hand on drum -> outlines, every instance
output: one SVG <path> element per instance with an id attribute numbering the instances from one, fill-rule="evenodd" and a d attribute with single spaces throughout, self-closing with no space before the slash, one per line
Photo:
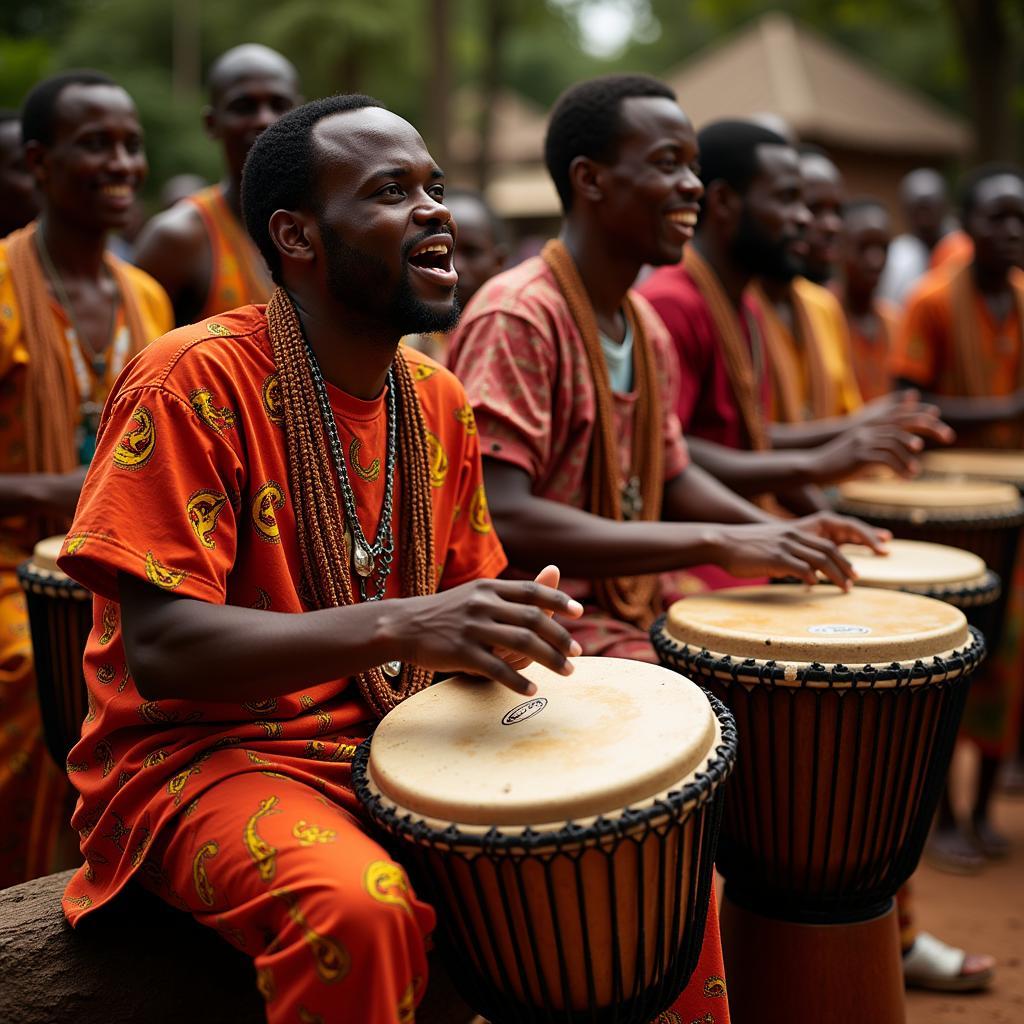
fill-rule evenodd
<path id="1" fill-rule="evenodd" d="M 863 544 L 879 554 L 887 553 L 886 544 L 891 538 L 889 531 L 876 529 L 858 520 L 828 512 L 820 512 L 797 520 L 722 528 L 722 556 L 718 564 L 736 576 L 745 577 L 765 575 L 773 577 L 795 577 L 810 585 L 817 584 L 821 576 L 847 591 L 856 578 L 856 571 L 839 549 L 841 543 Z"/>
<path id="2" fill-rule="evenodd" d="M 582 605 L 557 589 L 560 573 L 556 566 L 548 566 L 532 581 L 478 580 L 429 597 L 406 599 L 400 603 L 412 612 L 407 634 L 408 651 L 401 657 L 436 671 L 465 673 L 489 677 L 524 695 L 531 696 L 537 688 L 518 671 L 535 661 L 564 676 L 574 670 L 568 658 L 580 655 L 582 649 L 563 626 L 553 620 L 553 613 L 576 619 L 582 615 Z"/>
<path id="3" fill-rule="evenodd" d="M 865 404 L 857 417 L 861 425 L 874 425 L 895 427 L 942 445 L 952 444 L 957 435 L 940 417 L 941 413 L 936 405 L 921 403 L 920 392 L 915 389 L 905 389 L 882 396 Z"/>

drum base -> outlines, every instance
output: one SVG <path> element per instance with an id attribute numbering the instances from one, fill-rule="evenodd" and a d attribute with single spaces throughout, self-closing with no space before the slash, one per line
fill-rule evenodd
<path id="1" fill-rule="evenodd" d="M 722 903 L 721 930 L 732 1024 L 790 1024 L 801 1021 L 834 1024 L 906 1024 L 900 941 L 895 907 L 875 918 L 860 923 L 837 925 L 809 925 L 768 918 L 741 908 L 726 896 Z"/>

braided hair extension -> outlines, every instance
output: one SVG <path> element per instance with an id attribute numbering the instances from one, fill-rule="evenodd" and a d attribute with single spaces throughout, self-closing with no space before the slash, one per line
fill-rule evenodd
<path id="1" fill-rule="evenodd" d="M 294 497 L 299 548 L 303 565 L 304 581 L 312 603 L 319 608 L 354 604 L 344 520 L 331 460 L 324 455 L 329 449 L 306 352 L 306 342 L 295 307 L 284 288 L 277 288 L 267 307 L 269 334 L 280 387 L 287 450 L 289 485 Z M 397 443 L 396 464 L 402 474 L 399 551 L 402 597 L 427 595 L 436 591 L 431 492 L 427 457 L 426 429 L 412 374 L 400 348 L 393 363 L 396 385 Z M 433 673 L 419 666 L 405 663 L 398 681 L 390 682 L 379 666 L 358 674 L 360 692 L 376 714 L 382 716 L 407 697 L 429 684 Z"/>

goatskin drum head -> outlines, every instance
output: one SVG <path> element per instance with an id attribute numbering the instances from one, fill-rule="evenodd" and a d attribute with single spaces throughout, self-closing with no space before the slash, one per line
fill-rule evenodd
<path id="1" fill-rule="evenodd" d="M 707 697 L 694 683 L 666 668 L 622 659 L 583 657 L 574 659 L 575 673 L 565 678 L 534 663 L 522 673 L 537 685 L 537 693 L 529 699 L 492 680 L 455 676 L 422 690 L 394 708 L 373 733 L 368 772 L 370 781 L 383 797 L 416 816 L 463 825 L 523 826 L 578 821 L 642 803 L 683 785 L 710 760 L 721 734 Z"/>
<path id="2" fill-rule="evenodd" d="M 65 539 L 65 535 L 57 535 L 40 540 L 34 547 L 31 562 L 33 569 L 58 577 L 66 578 L 66 575 L 57 567 L 57 560 L 61 552 Z"/>
<path id="3" fill-rule="evenodd" d="M 907 510 L 921 510 L 926 514 L 933 510 L 937 516 L 954 511 L 960 514 L 975 512 L 980 516 L 1013 512 L 1021 507 L 1021 498 L 1016 488 L 1008 484 L 976 480 L 953 482 L 939 479 L 893 480 L 862 479 L 845 482 L 839 488 L 841 499 L 849 509 L 861 504 L 877 509 L 891 508 L 895 515 L 905 514 Z"/>
<path id="4" fill-rule="evenodd" d="M 925 472 L 1016 483 L 1018 486 L 1024 484 L 1024 451 L 1014 451 L 953 449 L 926 452 L 922 458 Z"/>
<path id="5" fill-rule="evenodd" d="M 889 542 L 887 555 L 877 555 L 868 547 L 857 545 L 843 545 L 842 551 L 858 574 L 857 585 L 894 589 L 935 587 L 960 584 L 977 584 L 984 580 L 987 570 L 984 560 L 972 553 L 950 546 L 917 541 L 896 539 Z"/>
<path id="6" fill-rule="evenodd" d="M 957 607 L 928 597 L 891 590 L 857 587 L 846 593 L 834 586 L 771 585 L 755 587 L 738 587 L 690 597 L 672 604 L 666 619 L 666 630 L 678 643 L 737 658 L 796 663 L 842 664 L 851 667 L 926 659 L 967 645 L 970 638 L 966 618 Z"/>

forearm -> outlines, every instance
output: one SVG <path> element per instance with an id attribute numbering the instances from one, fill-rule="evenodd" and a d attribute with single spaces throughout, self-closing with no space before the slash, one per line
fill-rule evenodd
<path id="1" fill-rule="evenodd" d="M 814 482 L 813 460 L 805 452 L 796 450 L 780 451 L 742 451 L 697 438 L 687 437 L 687 443 L 694 462 L 735 492 L 748 497 L 804 485 Z"/>
<path id="2" fill-rule="evenodd" d="M 981 426 L 1020 419 L 1024 413 L 1024 405 L 1018 392 L 1008 396 L 977 398 L 925 394 L 921 400 L 939 407 L 941 419 L 953 427 Z"/>
<path id="3" fill-rule="evenodd" d="M 73 515 L 86 473 L 86 467 L 80 467 L 68 473 L 32 473 L 0 474 L 0 515 L 15 515 L 45 512 L 69 515 Z"/>
<path id="4" fill-rule="evenodd" d="M 298 614 L 278 613 L 180 598 L 163 606 L 159 615 L 139 617 L 131 635 L 126 633 L 126 657 L 138 690 L 147 700 L 180 699 L 189 701 L 241 703 L 278 696 L 305 687 L 347 677 L 402 655 L 402 617 L 394 607 L 399 601 L 371 602 Z M 134 580 L 126 585 L 121 576 L 122 604 L 133 599 L 146 584 Z"/>
<path id="5" fill-rule="evenodd" d="M 776 521 L 774 517 L 732 490 L 699 465 L 691 463 L 682 473 L 665 485 L 662 518 L 672 521 L 735 524 L 772 523 Z"/>
<path id="6" fill-rule="evenodd" d="M 800 423 L 772 423 L 769 427 L 769 434 L 773 449 L 780 450 L 814 448 L 828 443 L 850 428 L 859 425 L 859 418 L 855 414 L 848 416 L 834 417 L 812 420 Z"/>
<path id="7" fill-rule="evenodd" d="M 566 576 L 588 578 L 662 572 L 714 560 L 716 529 L 708 524 L 687 524 L 660 522 L 619 522 L 550 500 L 528 495 L 506 504 L 491 494 L 489 510 L 510 561 L 518 570 L 531 571 L 555 561 Z"/>
<path id="8" fill-rule="evenodd" d="M 816 485 L 811 484 L 791 489 L 783 489 L 776 492 L 776 499 L 783 508 L 797 516 L 804 516 L 827 511 L 832 507 L 823 491 Z"/>

